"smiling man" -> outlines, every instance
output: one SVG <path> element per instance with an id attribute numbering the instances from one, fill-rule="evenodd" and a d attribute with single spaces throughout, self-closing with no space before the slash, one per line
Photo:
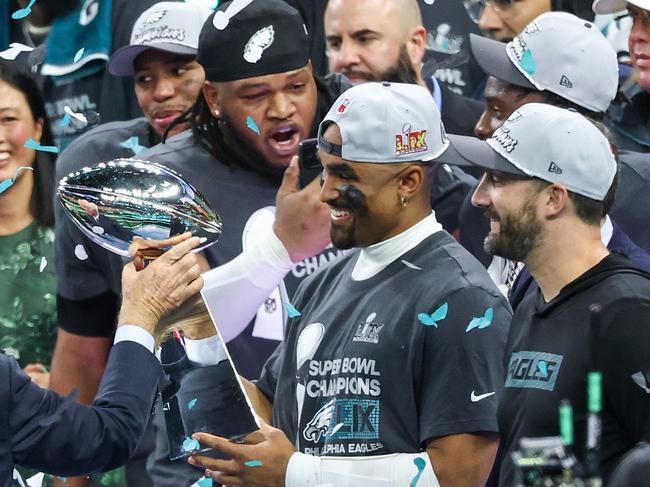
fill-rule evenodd
<path id="1" fill-rule="evenodd" d="M 450 163 L 471 164 L 484 169 L 485 173 L 473 196 L 473 204 L 484 208 L 491 221 L 486 246 L 489 253 L 524 262 L 539 286 L 535 293 L 528 295 L 518 307 L 513 318 L 505 354 L 507 370 L 504 391 L 499 402 L 499 423 L 502 439 L 503 460 L 500 471 L 499 485 L 505 487 L 516 485 L 516 470 L 511 456 L 518 448 L 521 438 L 557 436 L 560 431 L 558 411 L 561 401 L 566 400 L 572 405 L 574 438 L 571 447 L 580 462 L 585 462 L 587 442 L 587 372 L 592 371 L 602 374 L 602 394 L 602 437 L 595 450 L 595 475 L 601 477 L 605 485 L 616 464 L 636 443 L 650 439 L 650 312 L 650 275 L 634 266 L 624 255 L 609 252 L 601 239 L 600 225 L 606 200 L 611 199 L 616 191 L 617 162 L 608 140 L 592 122 L 576 112 L 546 104 L 530 103 L 518 108 L 488 140 L 449 136 L 455 151 L 448 151 L 440 159 Z"/>
<path id="2" fill-rule="evenodd" d="M 431 210 L 432 160 L 449 146 L 435 104 L 426 88 L 408 84 L 366 83 L 348 90 L 333 105 L 319 129 L 319 154 L 324 167 L 320 199 L 330 207 L 332 242 L 339 248 L 356 249 L 302 283 L 291 302 L 300 313 L 290 321 L 285 340 L 265 366 L 260 380 L 247 388 L 262 417 L 276 427 L 264 426 L 261 431 L 262 442 L 254 445 L 237 445 L 209 435 L 196 435 L 202 445 L 225 451 L 233 460 L 219 461 L 197 455 L 190 462 L 208 467 L 214 480 L 233 485 L 299 487 L 329 483 L 338 487 L 368 485 L 471 486 L 484 486 L 498 446 L 495 414 L 502 372 L 502 352 L 510 318 L 510 308 L 479 264 L 437 222 Z M 260 464 L 259 468 L 246 467 L 250 460 Z"/>

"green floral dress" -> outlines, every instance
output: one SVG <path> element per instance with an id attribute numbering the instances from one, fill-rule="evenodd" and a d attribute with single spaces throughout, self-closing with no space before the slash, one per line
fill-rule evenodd
<path id="1" fill-rule="evenodd" d="M 0 237 L 0 348 L 17 359 L 22 368 L 31 363 L 41 363 L 49 368 L 56 338 L 56 281 L 54 255 L 54 234 L 53 230 L 35 222 L 16 234 Z M 98 476 L 91 481 L 91 487 L 123 487 L 125 483 L 123 469 L 118 469 Z M 30 470 L 18 469 L 24 481 L 38 472 Z M 47 475 L 43 487 L 53 485 L 52 479 Z M 22 485 L 14 479 L 15 486 Z"/>

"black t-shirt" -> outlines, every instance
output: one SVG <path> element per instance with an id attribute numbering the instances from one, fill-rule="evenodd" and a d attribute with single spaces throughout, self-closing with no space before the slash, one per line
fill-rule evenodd
<path id="1" fill-rule="evenodd" d="M 445 232 L 441 231 L 430 236 L 371 278 L 361 281 L 352 280 L 351 273 L 359 254 L 355 251 L 337 260 L 301 284 L 292 303 L 302 315 L 291 320 L 286 338 L 266 365 L 258 386 L 273 402 L 273 425 L 282 429 L 301 452 L 319 455 L 359 456 L 421 451 L 429 439 L 449 435 L 482 431 L 496 431 L 496 407 L 502 384 L 502 354 L 511 315 L 509 306 L 480 265 Z"/>
<path id="2" fill-rule="evenodd" d="M 576 457 L 580 460 L 584 458 L 587 406 L 587 372 L 595 367 L 603 373 L 602 445 L 600 451 L 603 473 L 606 479 L 624 453 L 640 441 L 650 439 L 650 275 L 637 270 L 623 256 L 612 254 L 561 290 L 557 297 L 546 303 L 539 291 L 526 297 L 514 315 L 506 349 L 506 380 L 499 406 L 499 426 L 502 437 L 503 457 L 499 485 L 506 487 L 514 485 L 515 472 L 510 453 L 518 449 L 520 437 L 559 436 L 558 406 L 561 400 L 568 399 L 573 408 Z M 593 303 L 600 305 L 600 332 L 596 332 L 591 320 L 590 307 Z"/>

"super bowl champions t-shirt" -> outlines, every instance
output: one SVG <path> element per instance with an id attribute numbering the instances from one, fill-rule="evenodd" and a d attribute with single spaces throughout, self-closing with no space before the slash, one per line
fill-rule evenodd
<path id="1" fill-rule="evenodd" d="M 291 320 L 286 338 L 267 363 L 257 386 L 274 401 L 273 416 L 274 426 L 281 428 L 302 452 L 317 455 L 361 456 L 399 452 L 418 452 L 430 438 L 469 432 L 497 431 L 496 408 L 503 381 L 502 354 L 511 317 L 509 306 L 480 265 L 445 232 L 441 231 L 430 236 L 416 247 L 398 258 L 375 276 L 363 281 L 352 281 L 351 276 L 359 251 L 346 255 L 308 279 L 300 286 L 292 303 L 302 315 Z"/>

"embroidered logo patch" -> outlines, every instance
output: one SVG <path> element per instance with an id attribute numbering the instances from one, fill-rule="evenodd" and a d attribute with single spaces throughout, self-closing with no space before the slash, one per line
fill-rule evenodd
<path id="1" fill-rule="evenodd" d="M 257 31 L 248 41 L 245 47 L 243 56 L 246 61 L 253 64 L 256 63 L 261 59 L 263 52 L 271 46 L 274 40 L 274 27 L 271 25 Z"/>
<path id="2" fill-rule="evenodd" d="M 506 152 L 510 153 L 514 150 L 518 143 L 519 142 L 510 135 L 510 128 L 502 126 L 498 129 L 497 129 L 491 139 L 495 141 L 500 145 L 501 145 Z"/>
<path id="3" fill-rule="evenodd" d="M 338 108 L 337 111 L 342 114 L 347 110 L 351 103 L 352 102 L 351 99 L 347 98 L 345 98 L 341 103 Z"/>
<path id="4" fill-rule="evenodd" d="M 427 130 L 413 131 L 411 129 L 411 125 L 407 123 L 403 126 L 402 133 L 395 136 L 395 146 L 396 154 L 399 155 L 422 152 L 428 150 L 428 146 L 426 140 Z"/>

